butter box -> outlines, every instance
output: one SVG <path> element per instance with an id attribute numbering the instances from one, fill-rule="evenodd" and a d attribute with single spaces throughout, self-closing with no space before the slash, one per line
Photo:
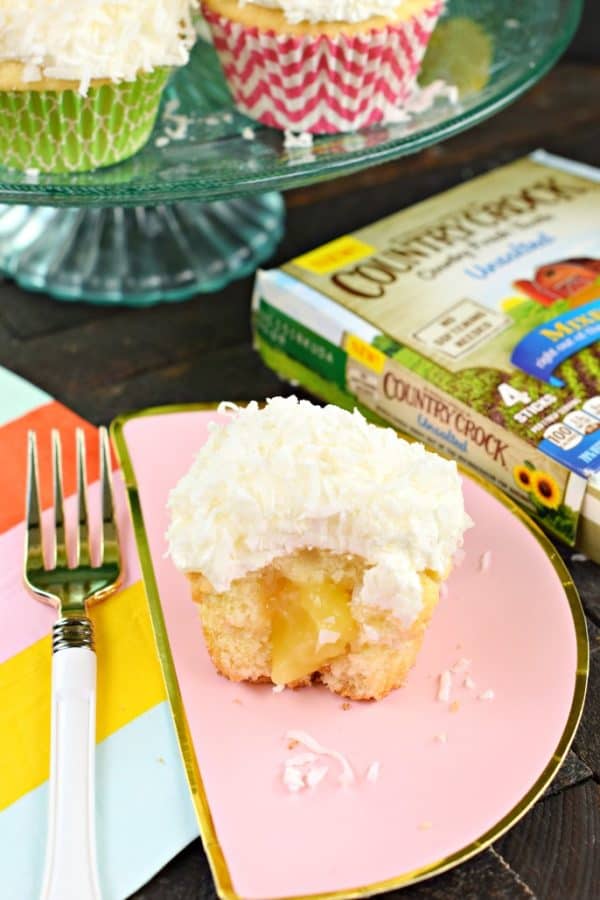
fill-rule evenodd
<path id="1" fill-rule="evenodd" d="M 302 255 L 277 270 L 258 271 L 253 300 L 255 345 L 271 369 L 323 399 L 350 408 L 358 406 L 370 420 L 391 425 L 455 457 L 493 481 L 530 512 L 548 531 L 600 563 L 600 171 L 539 152 Z"/>

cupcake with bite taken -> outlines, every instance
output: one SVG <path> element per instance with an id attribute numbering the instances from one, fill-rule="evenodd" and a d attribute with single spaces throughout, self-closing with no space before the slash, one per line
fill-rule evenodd
<path id="1" fill-rule="evenodd" d="M 398 437 L 395 431 L 370 425 L 356 410 L 353 414 L 333 406 L 321 407 L 293 398 L 274 398 L 262 409 L 254 402 L 243 408 L 229 406 L 230 423 L 216 425 L 188 473 L 171 492 L 168 543 L 174 564 L 187 575 L 201 621 L 208 651 L 218 671 L 233 681 L 268 682 L 293 688 L 318 680 L 336 693 L 352 699 L 379 699 L 401 685 L 414 664 L 428 624 L 439 599 L 440 586 L 451 570 L 453 556 L 470 522 L 464 508 L 460 478 L 454 463 Z"/>
<path id="2" fill-rule="evenodd" d="M 29 0 L 17 3 L 0 0 L 0 159 L 3 165 L 17 169 L 47 172 L 84 171 L 113 164 L 134 154 L 147 140 L 153 128 L 163 90 L 171 68 L 185 64 L 195 35 L 190 19 L 188 0 L 137 0 L 136 4 L 101 0 Z"/>
<path id="3" fill-rule="evenodd" d="M 243 113 L 268 125 L 297 132 L 332 133 L 351 131 L 391 119 L 414 91 L 417 77 L 429 38 L 444 8 L 443 0 L 275 0 L 202 0 L 202 10 L 212 30 L 214 42 L 236 104 Z"/>

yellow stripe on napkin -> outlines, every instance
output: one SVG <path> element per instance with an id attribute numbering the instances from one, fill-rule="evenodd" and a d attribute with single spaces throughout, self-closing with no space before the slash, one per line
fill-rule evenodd
<path id="1" fill-rule="evenodd" d="M 165 699 L 166 695 L 154 641 L 143 584 L 139 582 L 92 608 L 90 614 L 95 624 L 96 646 L 98 660 L 97 741 L 102 740 L 135 718 Z M 4 808 L 47 779 L 49 768 L 51 646 L 48 637 L 37 642 L 0 665 L 0 809 Z"/>

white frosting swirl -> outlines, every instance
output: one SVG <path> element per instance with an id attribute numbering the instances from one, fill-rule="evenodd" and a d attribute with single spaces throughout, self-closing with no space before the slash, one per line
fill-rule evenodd
<path id="1" fill-rule="evenodd" d="M 464 510 L 460 478 L 455 464 L 427 451 L 421 444 L 402 441 L 392 429 L 374 427 L 357 411 L 352 414 L 332 405 L 322 408 L 295 398 L 273 398 L 262 411 L 255 402 L 243 409 L 234 408 L 234 417 L 228 425 L 215 425 L 192 466 L 172 492 L 169 501 L 171 520 L 167 536 L 171 558 L 180 570 L 202 572 L 218 592 L 226 591 L 234 580 L 302 547 L 313 547 L 361 556 L 372 564 L 354 601 L 390 609 L 409 626 L 423 606 L 419 573 L 427 569 L 444 575 L 470 521 Z"/>
<path id="2" fill-rule="evenodd" d="M 402 0 L 238 0 L 242 6 L 249 3 L 273 9 L 280 9 L 284 14 L 287 21 L 291 24 L 297 24 L 303 22 L 315 23 L 322 22 L 337 22 L 356 23 L 365 21 L 375 16 L 393 17 L 397 9 L 402 4 Z"/>
<path id="3" fill-rule="evenodd" d="M 133 80 L 141 72 L 146 72 L 160 66 L 179 66 L 185 64 L 195 35 L 190 19 L 190 0 L 112 0 L 17 0 L 0 0 L 0 60 L 24 63 L 24 80 L 35 81 L 45 78 L 78 81 L 84 93 L 92 79 Z"/>

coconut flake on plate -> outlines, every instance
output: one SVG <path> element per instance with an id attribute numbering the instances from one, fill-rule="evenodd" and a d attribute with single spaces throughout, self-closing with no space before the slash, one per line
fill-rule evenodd
<path id="1" fill-rule="evenodd" d="M 479 572 L 483 573 L 487 572 L 490 568 L 492 560 L 492 554 L 491 550 L 486 550 L 481 556 L 479 560 Z"/>
<path id="2" fill-rule="evenodd" d="M 448 703 L 450 700 L 452 685 L 452 674 L 450 670 L 444 670 L 439 676 L 439 684 L 437 696 L 437 700 L 440 702 Z"/>
<path id="3" fill-rule="evenodd" d="M 334 759 L 340 764 L 341 770 L 339 777 L 340 784 L 350 784 L 355 782 L 355 774 L 347 758 L 339 751 L 325 747 L 322 745 L 306 732 L 298 730 L 292 730 L 287 732 L 286 739 L 296 741 L 304 746 L 309 750 L 317 754 L 330 757 Z"/>
<path id="4" fill-rule="evenodd" d="M 495 692 L 491 689 L 487 689 L 479 695 L 478 699 L 484 701 L 492 701 L 495 697 Z"/>

